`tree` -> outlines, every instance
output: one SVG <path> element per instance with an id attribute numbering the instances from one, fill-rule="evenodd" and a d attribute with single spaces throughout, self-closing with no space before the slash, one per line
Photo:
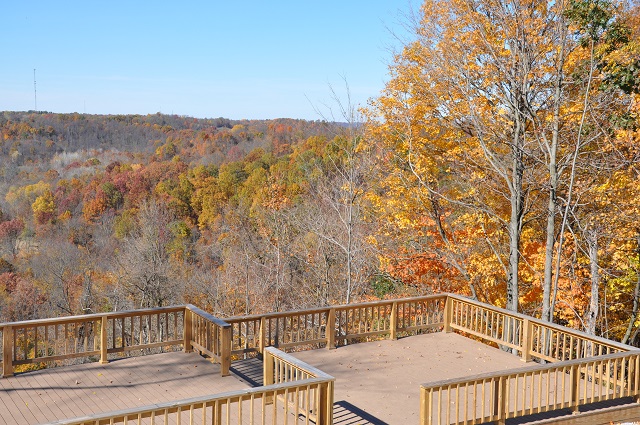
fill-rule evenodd
<path id="1" fill-rule="evenodd" d="M 18 246 L 17 242 L 20 235 L 24 229 L 24 222 L 20 219 L 13 219 L 0 223 L 0 239 L 2 250 L 15 259 L 18 252 Z"/>
<path id="2" fill-rule="evenodd" d="M 50 190 L 46 190 L 43 194 L 37 197 L 32 205 L 32 208 L 35 222 L 39 224 L 44 224 L 48 222 L 55 217 L 56 207 L 54 197 Z"/>
<path id="3" fill-rule="evenodd" d="M 405 105 L 417 111 L 404 128 L 394 126 L 396 137 L 404 138 L 406 146 L 404 152 L 409 169 L 433 197 L 444 197 L 454 204 L 474 211 L 478 221 L 485 215 L 491 223 L 490 238 L 502 233 L 507 235 L 508 253 L 500 253 L 501 241 L 492 241 L 498 261 L 505 269 L 506 307 L 512 310 L 518 310 L 522 229 L 528 207 L 532 181 L 533 117 L 540 107 L 537 103 L 548 87 L 547 74 L 550 64 L 546 61 L 554 39 L 549 34 L 549 22 L 554 14 L 545 3 L 533 1 L 500 3 L 496 2 L 460 0 L 454 1 L 427 0 L 422 7 L 422 18 L 416 30 L 417 41 L 407 46 L 396 59 L 396 77 L 379 103 L 382 109 L 386 108 L 387 96 L 400 101 L 391 106 Z M 445 194 L 433 188 L 437 181 L 422 171 L 418 152 L 413 149 L 415 139 L 422 139 L 423 144 L 431 144 L 450 172 L 458 175 L 454 192 Z M 424 123 L 417 129 L 411 119 L 420 120 Z M 402 118 L 389 124 L 402 123 Z"/>
<path id="4" fill-rule="evenodd" d="M 303 227 L 311 231 L 342 254 L 335 261 L 338 266 L 343 265 L 344 287 L 339 289 L 341 302 L 349 304 L 353 297 L 364 292 L 366 281 L 370 274 L 371 266 L 371 258 L 366 240 L 368 225 L 365 220 L 366 196 L 372 167 L 371 158 L 368 145 L 364 143 L 364 133 L 363 118 L 352 102 L 348 85 L 346 84 L 346 100 L 342 100 L 331 86 L 334 102 L 340 113 L 339 119 L 344 120 L 346 125 L 333 127 L 334 137 L 324 148 L 322 160 L 318 168 L 309 180 L 309 196 L 305 201 L 312 206 L 304 211 L 312 213 L 304 223 Z M 330 108 L 331 122 L 338 121 Z M 323 300 L 326 302 L 339 300 Z"/>
<path id="5" fill-rule="evenodd" d="M 610 64 L 625 43 L 614 40 L 620 12 L 604 0 L 561 2 L 466 0 L 425 0 L 419 21 L 414 25 L 416 39 L 395 56 L 391 81 L 369 111 L 370 133 L 384 170 L 381 180 L 384 190 L 372 194 L 378 208 L 397 229 L 394 238 L 402 235 L 414 242 L 406 248 L 407 258 L 417 257 L 435 271 L 449 268 L 469 285 L 469 292 L 506 305 L 512 311 L 523 307 L 532 312 L 542 304 L 543 318 L 551 320 L 563 262 L 562 249 L 576 210 L 575 186 L 588 182 L 581 172 L 615 129 L 606 122 L 629 108 L 629 97 L 622 92 L 601 90 L 608 84 L 629 80 L 629 74 Z M 609 14 L 604 16 L 589 5 L 581 28 L 572 13 L 584 3 L 597 5 Z M 583 41 L 581 29 L 600 38 L 597 43 Z M 496 287 L 505 288 L 504 296 L 494 296 Z M 624 63 L 638 63 L 626 58 Z"/>
<path id="6" fill-rule="evenodd" d="M 133 308 L 165 306 L 179 301 L 180 287 L 179 281 L 175 277 L 177 273 L 170 260 L 170 245 L 172 238 L 170 226 L 174 218 L 164 206 L 153 201 L 144 201 L 138 211 L 136 228 L 122 240 L 121 247 L 116 258 L 118 281 L 124 295 Z"/>

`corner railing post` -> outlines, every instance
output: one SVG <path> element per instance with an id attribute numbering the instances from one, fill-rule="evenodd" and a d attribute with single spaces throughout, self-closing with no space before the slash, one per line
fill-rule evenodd
<path id="1" fill-rule="evenodd" d="M 274 366 L 273 355 L 266 349 L 263 353 L 263 385 L 266 386 L 274 384 Z M 273 396 L 265 396 L 265 403 L 270 405 L 273 401 Z"/>
<path id="2" fill-rule="evenodd" d="M 192 344 L 192 313 L 188 307 L 185 307 L 184 311 L 183 324 L 184 328 L 183 331 L 183 348 L 185 353 L 189 353 L 193 351 Z"/>
<path id="3" fill-rule="evenodd" d="M 318 390 L 318 416 L 317 425 L 333 425 L 333 381 L 328 381 L 330 382 L 320 384 Z"/>
<path id="4" fill-rule="evenodd" d="M 12 326 L 5 326 L 3 329 L 3 364 L 2 377 L 9 377 L 14 375 L 13 366 L 13 353 L 14 349 L 13 344 L 13 330 Z"/>
<path id="5" fill-rule="evenodd" d="M 431 391 L 426 390 L 426 389 L 421 387 L 420 392 L 420 425 L 431 425 L 432 421 L 431 420 Z"/>
<path id="6" fill-rule="evenodd" d="M 447 295 L 445 300 L 444 313 L 443 322 L 444 320 L 443 328 L 443 332 L 448 333 L 452 332 L 451 324 L 453 319 L 453 299 Z"/>
<path id="7" fill-rule="evenodd" d="M 264 316 L 260 318 L 259 339 L 259 353 L 264 356 L 264 350 L 267 344 L 266 343 L 266 319 Z"/>
<path id="8" fill-rule="evenodd" d="M 532 361 L 533 335 L 533 323 L 528 319 L 524 319 L 522 326 L 523 325 L 521 347 L 522 345 L 521 354 L 521 361 L 528 362 Z"/>
<path id="9" fill-rule="evenodd" d="M 221 342 L 221 353 L 220 357 L 221 369 L 221 376 L 228 376 L 230 372 L 232 341 L 231 335 L 232 329 L 231 325 L 226 325 L 221 328 L 222 335 Z"/>
<path id="10" fill-rule="evenodd" d="M 109 362 L 108 357 L 108 342 L 107 327 L 107 323 L 108 319 L 106 314 L 103 314 L 100 320 L 100 364 L 106 364 Z"/>
<path id="11" fill-rule="evenodd" d="M 336 322 L 335 317 L 335 310 L 332 306 L 329 310 L 327 318 L 326 328 L 327 348 L 331 350 L 336 348 L 335 341 L 336 326 L 335 323 Z"/>
<path id="12" fill-rule="evenodd" d="M 392 305 L 390 321 L 390 339 L 395 340 L 397 340 L 397 327 L 398 319 L 397 302 L 394 301 Z"/>

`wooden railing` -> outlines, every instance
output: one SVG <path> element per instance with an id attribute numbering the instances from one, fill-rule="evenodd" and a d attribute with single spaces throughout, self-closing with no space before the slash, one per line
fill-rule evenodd
<path id="1" fill-rule="evenodd" d="M 301 414 L 315 423 L 332 424 L 334 378 L 326 373 L 299 360 L 292 356 L 272 347 L 266 347 L 263 356 L 263 381 L 265 385 L 280 385 L 295 382 L 303 382 L 313 378 L 320 378 L 326 380 L 325 384 L 300 396 L 295 393 L 282 394 L 279 399 L 294 409 L 296 418 Z"/>
<path id="2" fill-rule="evenodd" d="M 457 330 L 465 334 L 480 338 L 504 348 L 510 348 L 516 351 L 525 362 L 534 359 L 553 362 L 584 358 L 628 351 L 632 348 L 626 345 L 520 314 L 455 295 L 448 295 L 446 314 L 447 318 L 444 327 L 445 331 Z"/>
<path id="3" fill-rule="evenodd" d="M 220 319 L 215 317 L 192 305 L 188 305 L 185 310 L 185 325 L 184 348 L 185 352 L 190 352 L 194 348 L 202 354 L 205 354 L 221 364 L 221 372 L 222 376 L 227 376 L 229 372 L 231 360 L 231 325 Z"/>
<path id="4" fill-rule="evenodd" d="M 130 420 L 152 425 L 208 423 L 220 425 L 243 424 L 282 424 L 295 423 L 331 425 L 333 404 L 333 377 L 274 348 L 266 348 L 264 352 L 265 365 L 264 386 L 239 391 L 235 391 L 107 413 L 91 415 L 85 417 L 51 422 L 57 425 L 76 425 L 127 424 Z"/>
<path id="5" fill-rule="evenodd" d="M 475 424 L 495 421 L 502 424 L 507 419 L 560 409 L 570 409 L 577 412 L 581 406 L 597 402 L 628 397 L 638 398 L 640 394 L 640 375 L 636 373 L 640 368 L 640 351 L 633 351 L 543 365 L 430 383 L 421 385 L 421 424 L 426 425 L 438 424 Z"/>
<path id="6" fill-rule="evenodd" d="M 518 353 L 523 361 L 537 360 L 551 364 L 424 384 L 421 388 L 421 424 L 472 424 L 496 421 L 503 424 L 506 419 L 559 409 L 576 409 L 585 404 L 625 397 L 638 397 L 640 385 L 640 352 L 632 347 L 454 295 L 449 295 L 445 311 L 444 331 L 449 332 L 454 330 Z"/>
<path id="7" fill-rule="evenodd" d="M 71 359 L 99 360 L 107 364 L 110 354 L 163 347 L 170 347 L 183 344 L 183 318 L 186 307 L 182 306 L 99 314 L 95 314 L 0 324 L 2 331 L 2 376 L 13 376 L 15 366 L 38 364 L 48 362 L 67 361 Z"/>
<path id="8" fill-rule="evenodd" d="M 284 349 L 299 347 L 317 348 L 324 346 L 331 349 L 358 340 L 387 336 L 395 340 L 399 334 L 405 335 L 428 330 L 438 330 L 443 326 L 446 295 L 434 295 L 406 299 L 388 300 L 275 313 L 228 318 L 223 320 L 232 326 L 232 355 L 239 355 L 249 353 L 262 353 L 265 347 L 272 346 Z"/>
<path id="9" fill-rule="evenodd" d="M 273 346 L 283 349 L 305 345 L 312 347 L 326 342 L 329 308 L 324 309 L 311 309 L 261 315 L 255 315 L 225 319 L 232 327 L 232 354 L 236 355 L 248 353 L 262 353 L 265 347 Z"/>
<path id="10" fill-rule="evenodd" d="M 0 324 L 2 336 L 2 376 L 11 376 L 14 366 L 81 358 L 108 362 L 108 356 L 135 350 L 182 346 L 186 352 L 195 349 L 220 363 L 223 375 L 228 374 L 232 356 L 236 358 L 249 353 L 262 353 L 268 345 L 284 349 L 318 348 L 324 346 L 329 348 L 374 338 L 388 337 L 392 339 L 416 332 L 442 329 L 446 332 L 454 330 L 515 351 L 526 361 L 534 359 L 554 362 L 607 354 L 628 350 L 627 346 L 454 295 L 436 295 L 404 299 L 390 300 L 223 319 L 217 318 L 191 305 Z"/>
<path id="11" fill-rule="evenodd" d="M 274 371 L 265 370 L 266 386 L 262 390 L 227 394 L 189 401 L 181 407 L 164 407 L 136 413 L 150 418 L 159 412 L 179 413 L 183 407 L 207 415 L 237 415 L 228 409 L 256 409 L 253 403 L 269 404 L 284 401 L 282 408 L 288 413 L 290 408 L 311 418 L 321 413 L 316 392 L 328 391 L 324 381 L 298 366 L 296 361 L 272 356 L 270 347 L 295 350 L 324 347 L 330 348 L 372 339 L 389 338 L 429 331 L 458 332 L 519 354 L 523 361 L 535 360 L 552 364 L 517 371 L 495 373 L 422 386 L 422 423 L 476 423 L 483 420 L 496 420 L 566 407 L 574 408 L 586 402 L 638 395 L 638 353 L 628 346 L 458 296 L 444 294 L 346 305 L 223 319 L 217 318 L 191 305 L 0 324 L 3 376 L 11 376 L 15 366 L 80 358 L 107 362 L 110 358 L 133 350 L 170 349 L 181 346 L 186 352 L 196 350 L 220 363 L 222 376 L 228 375 L 231 361 L 250 354 L 261 354 Z M 432 408 L 436 403 L 449 409 Z"/>
<path id="12" fill-rule="evenodd" d="M 183 346 L 186 352 L 197 350 L 220 363 L 222 376 L 228 375 L 232 356 L 248 353 L 263 353 L 266 347 L 273 346 L 285 349 L 297 347 L 317 348 L 322 345 L 331 348 L 358 340 L 388 336 L 394 340 L 399 335 L 443 327 L 446 294 L 389 301 L 382 301 L 232 318 L 221 320 L 192 305 L 67 317 L 0 324 L 2 335 L 2 376 L 13 376 L 15 366 L 63 361 L 80 358 L 89 361 L 97 360 L 107 364 L 110 355 L 116 355 L 135 350 L 144 350 L 161 347 L 166 348 Z"/>

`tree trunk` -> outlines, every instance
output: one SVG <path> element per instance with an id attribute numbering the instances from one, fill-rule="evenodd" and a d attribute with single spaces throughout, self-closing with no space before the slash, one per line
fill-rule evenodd
<path id="1" fill-rule="evenodd" d="M 509 264 L 507 280 L 507 295 L 506 308 L 517 313 L 519 302 L 519 281 L 518 277 L 520 254 L 520 243 L 523 213 L 524 198 L 523 187 L 524 164 L 523 163 L 523 137 L 521 133 L 522 125 L 520 119 L 520 111 L 516 111 L 514 138 L 512 149 L 512 178 L 510 190 L 510 199 L 511 209 L 509 225 Z"/>
<path id="2" fill-rule="evenodd" d="M 557 200 L 557 193 L 559 181 L 557 157 L 560 125 L 560 111 L 565 59 L 565 54 L 566 26 L 563 19 L 560 24 L 561 28 L 561 48 L 556 71 L 556 77 L 554 91 L 553 124 L 551 142 L 548 153 L 549 155 L 548 170 L 549 174 L 549 196 L 547 204 L 547 216 L 544 273 L 543 292 L 542 320 L 553 322 L 551 311 L 552 302 L 551 297 L 551 290 L 553 279 L 553 263 L 555 239 L 555 227 Z M 562 246 L 559 246 L 557 256 L 561 255 Z"/>
<path id="3" fill-rule="evenodd" d="M 599 282 L 598 251 L 597 232 L 594 230 L 589 232 L 587 237 L 591 274 L 591 296 L 589 308 L 585 322 L 585 330 L 588 334 L 595 335 L 596 325 L 598 315 L 599 303 Z"/>
<path id="4" fill-rule="evenodd" d="M 621 342 L 625 344 L 634 341 L 630 341 L 631 334 L 636 321 L 638 316 L 640 291 L 640 230 L 636 236 L 636 249 L 638 265 L 638 270 L 636 270 L 636 282 L 634 290 L 632 311 L 627 328 L 624 336 Z M 634 337 L 637 333 L 637 330 L 634 334 Z"/>

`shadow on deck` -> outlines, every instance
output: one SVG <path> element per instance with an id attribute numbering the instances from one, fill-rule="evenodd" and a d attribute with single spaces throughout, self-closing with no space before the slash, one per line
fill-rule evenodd
<path id="1" fill-rule="evenodd" d="M 381 420 L 352 404 L 344 400 L 334 401 L 334 425 L 389 425 L 388 423 Z M 263 363 L 257 358 L 250 358 L 234 362 L 230 370 L 236 377 L 253 387 L 258 387 L 263 385 Z"/>

